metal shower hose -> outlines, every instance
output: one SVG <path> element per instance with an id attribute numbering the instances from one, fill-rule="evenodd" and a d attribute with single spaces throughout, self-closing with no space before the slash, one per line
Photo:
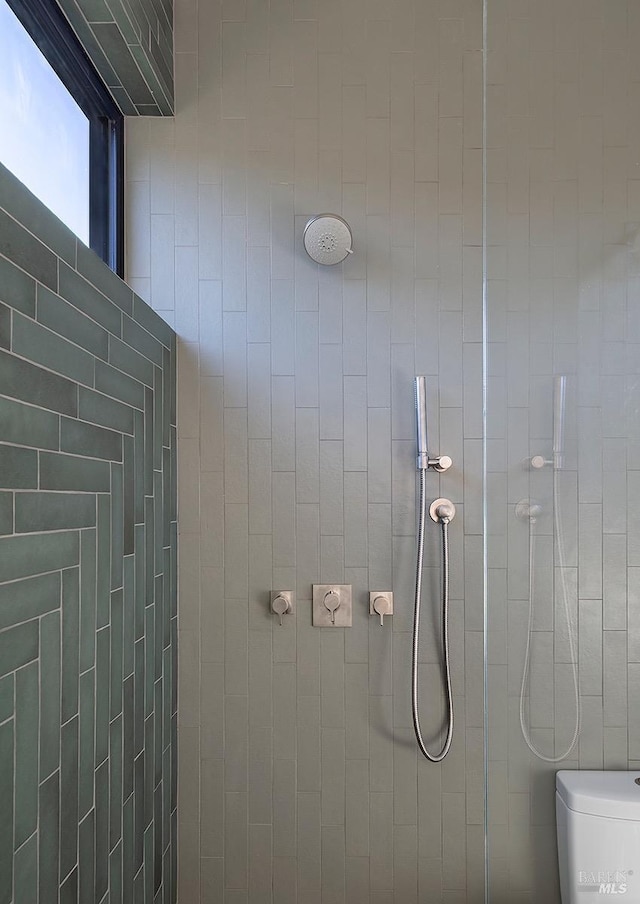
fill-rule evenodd
<path id="1" fill-rule="evenodd" d="M 450 749 L 453 733 L 454 715 L 451 685 L 448 624 L 449 618 L 449 562 L 448 519 L 441 519 L 442 533 L 442 632 L 443 660 L 447 699 L 448 726 L 444 745 L 438 754 L 429 753 L 422 736 L 419 714 L 418 666 L 420 606 L 421 601 L 426 513 L 426 469 L 420 469 L 420 492 L 419 515 L 413 632 L 412 667 L 412 712 L 415 735 L 421 752 L 430 762 L 439 763 L 444 759 Z"/>

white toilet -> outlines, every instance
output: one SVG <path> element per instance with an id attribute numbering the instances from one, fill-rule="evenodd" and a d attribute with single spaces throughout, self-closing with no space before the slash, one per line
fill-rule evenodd
<path id="1" fill-rule="evenodd" d="M 595 899 L 586 897 L 585 893 L 597 894 L 600 901 L 603 897 L 622 896 L 625 904 L 640 904 L 640 773 L 621 771 L 559 771 L 556 776 L 556 810 L 560 880 L 562 904 L 584 904 Z"/>

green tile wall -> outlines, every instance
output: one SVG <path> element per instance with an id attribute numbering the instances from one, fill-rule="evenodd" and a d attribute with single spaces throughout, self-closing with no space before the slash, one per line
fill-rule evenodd
<path id="1" fill-rule="evenodd" d="M 170 328 L 45 209 L 38 211 L 39 229 L 34 228 L 34 199 L 6 169 L 0 167 L 0 904 L 78 904 L 173 904 L 176 900 L 176 670 L 175 337 Z"/>
<path id="2" fill-rule="evenodd" d="M 172 115 L 174 104 L 173 52 L 173 0 L 108 0 L 108 3 L 94 0 L 58 0 L 63 11 L 108 88 L 125 115 Z"/>

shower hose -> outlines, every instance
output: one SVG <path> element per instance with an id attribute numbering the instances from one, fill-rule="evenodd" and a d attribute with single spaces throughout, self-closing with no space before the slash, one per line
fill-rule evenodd
<path id="1" fill-rule="evenodd" d="M 412 712 L 415 734 L 420 751 L 430 762 L 439 763 L 444 759 L 450 749 L 453 733 L 454 716 L 451 683 L 449 645 L 449 564 L 448 519 L 444 518 L 440 520 L 442 531 L 442 636 L 444 679 L 446 688 L 447 706 L 447 733 L 442 749 L 436 754 L 431 753 L 427 748 L 422 736 L 419 713 L 418 670 L 419 632 L 426 514 L 426 469 L 420 469 L 419 515 L 415 591 L 412 658 Z"/>

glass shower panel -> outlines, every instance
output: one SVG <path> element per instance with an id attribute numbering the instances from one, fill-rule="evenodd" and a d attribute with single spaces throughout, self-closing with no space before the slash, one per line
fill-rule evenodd
<path id="1" fill-rule="evenodd" d="M 588 0 L 487 0 L 486 300 L 487 406 L 486 424 L 487 616 L 488 874 L 489 900 L 495 904 L 559 904 L 555 824 L 554 775 L 558 769 L 623 769 L 640 767 L 640 519 L 635 513 L 640 497 L 640 59 L 640 12 L 636 2 Z"/>

